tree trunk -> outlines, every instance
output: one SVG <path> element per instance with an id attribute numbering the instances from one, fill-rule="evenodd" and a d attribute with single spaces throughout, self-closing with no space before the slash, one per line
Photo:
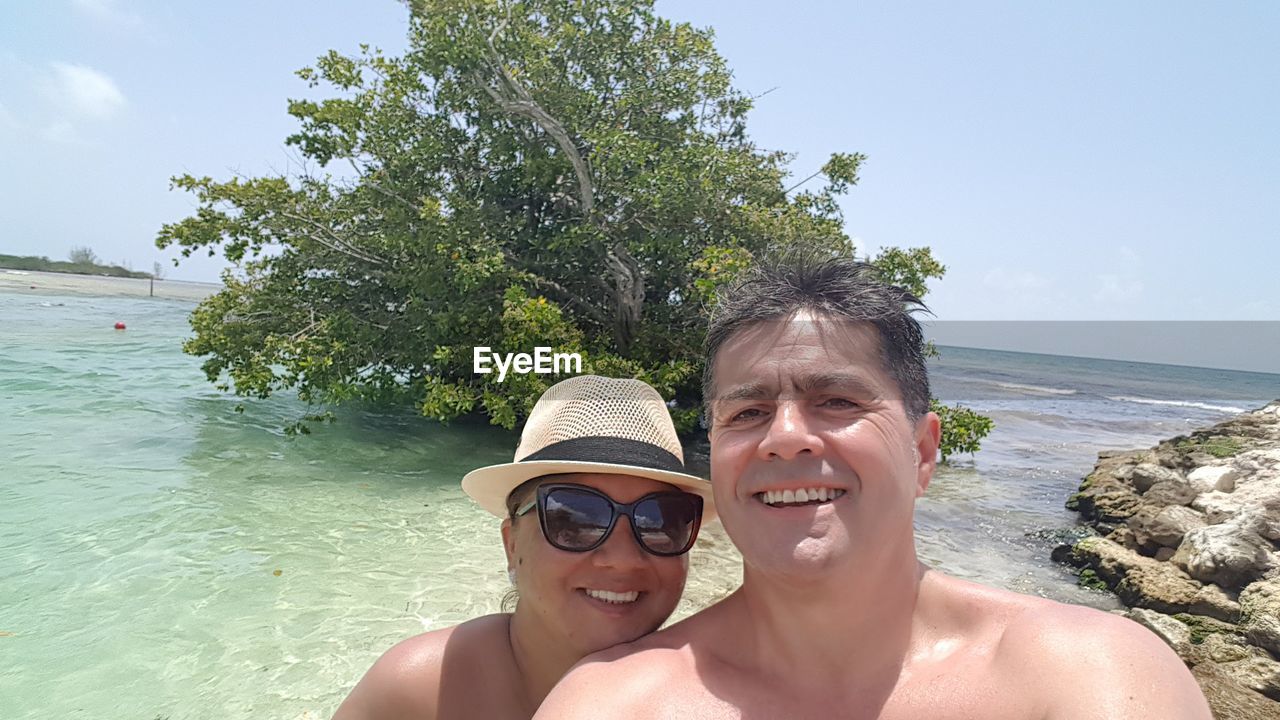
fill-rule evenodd
<path id="1" fill-rule="evenodd" d="M 638 262 L 631 255 L 622 242 L 617 242 L 606 255 L 606 264 L 613 280 L 615 314 L 613 331 L 615 343 L 619 353 L 624 356 L 628 354 L 641 320 L 645 296 L 644 278 Z"/>

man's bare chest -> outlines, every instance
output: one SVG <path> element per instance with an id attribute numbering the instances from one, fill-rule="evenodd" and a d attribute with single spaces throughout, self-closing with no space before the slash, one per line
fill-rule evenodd
<path id="1" fill-rule="evenodd" d="M 829 692 L 814 690 L 800 692 L 762 682 L 739 682 L 729 679 L 696 678 L 691 682 L 683 682 L 660 698 L 654 698 L 653 718 L 712 720 L 747 720 L 783 718 L 798 720 L 916 720 L 1040 720 L 1044 712 L 1035 693 L 1028 690 L 1022 681 L 974 672 L 953 671 L 947 672 L 919 673 L 889 689 L 878 692 L 847 692 L 834 688 Z"/>

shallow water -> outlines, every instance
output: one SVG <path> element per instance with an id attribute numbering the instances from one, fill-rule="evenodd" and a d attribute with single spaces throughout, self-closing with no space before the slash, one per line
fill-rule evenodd
<path id="1" fill-rule="evenodd" d="M 507 585 L 497 521 L 471 505 L 456 485 L 467 469 L 510 459 L 515 437 L 488 426 L 461 423 L 446 427 L 418 418 L 347 411 L 309 436 L 288 438 L 281 429 L 306 411 L 287 397 L 240 404 L 205 382 L 197 360 L 180 353 L 190 304 L 156 300 L 0 293 L 0 709 L 6 718 L 326 718 L 375 657 L 403 637 L 497 610 Z M 1035 373 L 1057 372 L 995 354 L 955 351 L 934 370 L 943 399 L 965 401 L 996 416 L 999 427 L 975 462 L 942 471 L 917 509 L 920 556 L 950 573 L 1050 597 L 1109 608 L 1111 598 L 1074 587 L 1072 576 L 1046 559 L 1060 532 L 1076 523 L 1061 506 L 1101 447 L 1137 446 L 1225 415 L 1219 411 L 1106 401 L 1090 390 L 1066 395 L 982 383 L 983 372 L 1005 383 L 1040 385 Z M 678 618 L 730 591 L 740 579 L 740 562 L 718 525 L 703 532 Z M 1267 375 L 1259 389 L 1207 390 L 1190 399 L 1205 403 L 1262 404 Z M 1183 378 L 1174 399 L 1197 394 Z M 1129 393 L 1162 399 L 1148 384 Z"/>
<path id="2" fill-rule="evenodd" d="M 0 634 L 0 679 L 3 718 L 85 718 L 326 717 L 377 655 L 403 637 L 497 610 L 507 586 L 497 520 L 476 509 L 457 488 L 461 475 L 479 465 L 510 460 L 513 435 L 484 425 L 442 426 L 419 418 L 350 412 L 306 437 L 287 438 L 281 429 L 306 411 L 302 404 L 285 399 L 240 404 L 206 384 L 197 361 L 180 353 L 189 305 L 131 299 L 0 295 Z M 682 613 L 733 587 L 738 571 L 732 562 L 718 561 L 718 571 L 698 571 L 715 560 L 701 547 Z M 127 332 L 113 331 L 115 321 L 127 322 Z"/>

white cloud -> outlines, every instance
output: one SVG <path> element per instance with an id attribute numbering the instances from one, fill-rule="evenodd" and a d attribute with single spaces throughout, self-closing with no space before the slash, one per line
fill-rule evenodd
<path id="1" fill-rule="evenodd" d="M 15 115 L 8 110 L 3 104 L 0 104 L 0 130 L 17 130 L 22 128 L 22 124 Z"/>
<path id="2" fill-rule="evenodd" d="M 104 119 L 110 117 L 126 104 L 125 97 L 111 78 L 102 72 L 86 66 L 68 63 L 53 62 L 54 79 L 49 92 L 57 103 L 65 110 L 79 116 L 94 119 Z"/>
<path id="3" fill-rule="evenodd" d="M 72 6 L 78 10 L 85 13 L 101 17 L 109 14 L 114 11 L 115 3 L 111 0 L 72 0 Z"/>
<path id="4" fill-rule="evenodd" d="M 1141 260 L 1138 254 L 1129 246 L 1121 245 L 1106 259 L 1106 263 L 1111 272 L 1097 274 L 1094 278 L 1097 288 L 1092 297 L 1096 303 L 1106 305 L 1117 303 L 1128 303 L 1140 297 L 1144 290 L 1144 284 L 1140 277 Z"/>
<path id="5" fill-rule="evenodd" d="M 1142 294 L 1144 287 L 1142 281 L 1131 275 L 1124 275 L 1105 273 L 1094 276 L 1098 287 L 1093 296 L 1094 301 L 1101 304 L 1129 302 L 1138 298 Z"/>
<path id="6" fill-rule="evenodd" d="M 1114 251 L 1114 255 L 1108 258 L 1108 262 L 1114 265 L 1122 265 L 1132 269 L 1140 266 L 1140 257 L 1129 245 L 1120 245 Z"/>
<path id="7" fill-rule="evenodd" d="M 111 23 L 127 27 L 140 28 L 144 25 L 143 19 L 139 14 L 122 9 L 115 0 L 72 0 L 72 6 L 78 11 L 94 21 Z"/>
<path id="8" fill-rule="evenodd" d="M 1003 320 L 1026 319 L 1041 319 L 1052 316 L 1064 306 L 1060 292 L 1054 279 L 1030 269 L 998 265 L 991 267 L 964 291 L 969 319 L 996 319 Z M 948 288 L 948 281 L 944 281 L 939 290 Z M 960 280 L 960 276 L 948 279 Z"/>
<path id="9" fill-rule="evenodd" d="M 1253 299 L 1241 305 L 1234 315 L 1235 318 L 1244 320 L 1271 321 L 1280 316 L 1280 304 L 1266 299 Z"/>
<path id="10" fill-rule="evenodd" d="M 84 146 L 89 144 L 77 131 L 72 124 L 64 120 L 58 120 L 41 130 L 40 135 L 47 140 L 64 145 Z"/>
<path id="11" fill-rule="evenodd" d="M 1023 293 L 1047 290 L 1051 285 L 1051 281 L 1042 275 L 1028 270 L 1009 270 L 1002 267 L 995 267 L 988 271 L 983 278 L 983 284 L 998 290 L 1009 290 Z"/>

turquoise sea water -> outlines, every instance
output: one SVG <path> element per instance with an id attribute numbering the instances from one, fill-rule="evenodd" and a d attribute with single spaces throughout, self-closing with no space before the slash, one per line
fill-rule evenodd
<path id="1" fill-rule="evenodd" d="M 484 425 L 443 427 L 420 418 L 344 411 L 338 424 L 318 426 L 310 437 L 287 438 L 281 429 L 306 411 L 302 404 L 285 398 L 240 404 L 205 382 L 197 361 L 179 350 L 191 305 L 153 300 L 0 293 L 0 718 L 327 718 L 376 656 L 402 638 L 497 610 L 508 588 L 497 520 L 476 509 L 457 487 L 467 469 L 512 458 L 515 436 Z M 683 612 L 734 586 L 738 569 L 701 548 L 694 566 L 708 568 L 691 580 Z"/>
<path id="2" fill-rule="evenodd" d="M 158 300 L 0 293 L 0 718 L 326 718 L 376 656 L 403 637 L 496 610 L 507 586 L 496 520 L 471 506 L 456 483 L 472 467 L 510 459 L 515 435 L 481 425 L 441 426 L 419 418 L 343 410 L 339 422 L 303 437 L 287 438 L 281 429 L 306 411 L 287 397 L 243 404 L 216 391 L 180 347 L 191 305 Z M 1057 533 L 1075 524 L 1062 505 L 1100 448 L 1140 446 L 1280 396 L 1280 378 L 946 348 L 933 369 L 937 394 L 947 401 L 962 401 L 996 416 L 998 429 L 976 460 L 941 472 L 917 510 L 920 554 L 940 569 L 1026 592 L 1108 608 L 1110 598 L 1075 588 L 1070 575 L 1047 560 Z M 715 527 L 699 539 L 682 616 L 735 586 L 740 561 Z"/>

